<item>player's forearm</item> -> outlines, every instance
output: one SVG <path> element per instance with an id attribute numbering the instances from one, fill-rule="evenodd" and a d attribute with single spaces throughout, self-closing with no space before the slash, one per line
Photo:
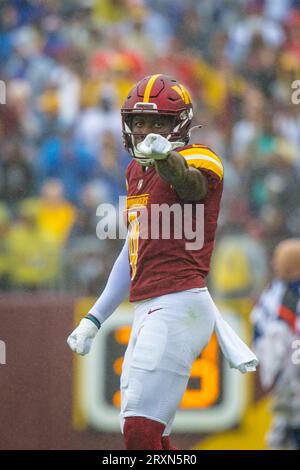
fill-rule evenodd
<path id="1" fill-rule="evenodd" d="M 207 192 L 207 181 L 205 176 L 198 170 L 192 167 L 189 167 L 185 159 L 181 155 L 174 151 L 171 151 L 167 159 L 163 160 L 157 160 L 155 163 L 156 170 L 157 172 L 163 180 L 171 184 L 181 199 L 189 201 L 199 201 L 203 199 Z"/>
<path id="2" fill-rule="evenodd" d="M 94 305 L 88 313 L 95 317 L 101 325 L 116 309 L 124 299 L 128 297 L 131 279 L 130 278 L 130 269 L 128 255 L 128 240 L 126 240 L 121 252 L 114 264 L 106 285 L 102 293 Z"/>

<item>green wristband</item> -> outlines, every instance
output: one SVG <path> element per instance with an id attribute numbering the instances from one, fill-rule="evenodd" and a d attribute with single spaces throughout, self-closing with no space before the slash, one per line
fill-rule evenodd
<path id="1" fill-rule="evenodd" d="M 85 318 L 91 321 L 96 325 L 99 330 L 101 326 L 101 324 L 97 318 L 91 314 L 89 314 L 91 313 L 87 314 Z"/>

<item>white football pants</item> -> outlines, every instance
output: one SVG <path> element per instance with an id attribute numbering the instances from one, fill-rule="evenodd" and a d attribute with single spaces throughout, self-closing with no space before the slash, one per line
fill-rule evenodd
<path id="1" fill-rule="evenodd" d="M 164 435 L 170 434 L 172 424 L 178 407 L 185 391 L 189 378 L 191 366 L 196 358 L 208 343 L 213 332 L 215 320 L 214 310 L 215 306 L 207 288 L 196 288 L 174 293 L 134 303 L 135 314 L 130 338 L 124 359 L 121 378 L 121 428 L 123 432 L 124 418 L 131 416 L 140 416 L 166 424 Z"/>

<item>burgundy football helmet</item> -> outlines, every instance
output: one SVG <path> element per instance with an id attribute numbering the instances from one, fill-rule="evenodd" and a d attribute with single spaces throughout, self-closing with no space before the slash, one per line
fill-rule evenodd
<path id="1" fill-rule="evenodd" d="M 186 88 L 175 79 L 166 75 L 160 74 L 148 76 L 139 81 L 130 91 L 121 110 L 123 138 L 125 147 L 134 158 L 134 141 L 135 135 L 140 135 L 132 133 L 132 122 L 133 116 L 143 113 L 163 115 L 172 117 L 174 122 L 173 129 L 168 135 L 164 135 L 170 142 L 181 141 L 183 145 L 187 143 L 189 139 L 189 130 L 193 116 L 193 108 L 190 95 Z"/>

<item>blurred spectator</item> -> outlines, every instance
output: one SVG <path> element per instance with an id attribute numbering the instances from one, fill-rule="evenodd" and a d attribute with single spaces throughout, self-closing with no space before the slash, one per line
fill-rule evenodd
<path id="1" fill-rule="evenodd" d="M 44 86 L 48 80 L 51 73 L 56 63 L 49 57 L 42 53 L 43 41 L 42 36 L 34 29 L 32 27 L 24 26 L 14 32 L 13 40 L 14 54 L 11 55 L 4 67 L 4 75 L 14 79 L 23 79 L 29 82 L 34 96 L 36 96 L 42 91 Z"/>
<path id="2" fill-rule="evenodd" d="M 96 158 L 92 154 L 88 152 L 84 143 L 78 139 L 74 137 L 72 129 L 68 128 L 45 138 L 40 151 L 39 160 L 39 167 L 40 183 L 49 178 L 55 178 L 59 179 L 63 185 L 65 194 L 68 200 L 76 204 L 82 187 L 93 175 L 97 168 Z"/>
<path id="3" fill-rule="evenodd" d="M 217 117 L 223 119 L 225 124 L 231 126 L 234 118 L 233 114 L 230 122 L 231 114 L 225 117 L 224 110 L 228 110 L 230 102 L 233 98 L 237 98 L 241 96 L 245 90 L 245 84 L 240 76 L 236 75 L 235 71 L 233 67 L 223 54 L 220 56 L 213 67 L 204 61 L 199 57 L 195 64 L 194 73 L 202 85 L 203 88 L 202 93 L 203 104 L 214 111 Z"/>
<path id="4" fill-rule="evenodd" d="M 100 204 L 106 204 L 109 199 L 109 187 L 105 183 L 100 180 L 95 180 L 87 185 L 82 192 L 81 198 L 81 202 L 76 221 L 70 234 L 64 255 L 64 278 L 65 286 L 69 289 L 76 289 L 77 294 L 80 292 L 91 295 L 98 295 L 99 291 L 103 288 L 107 278 L 107 272 L 109 272 L 115 259 L 117 252 L 120 248 L 120 240 L 98 239 L 96 233 L 98 218 L 96 214 L 97 208 Z M 112 223 L 117 227 L 115 217 L 117 212 L 112 205 L 111 208 L 112 212 L 111 217 Z"/>
<path id="5" fill-rule="evenodd" d="M 281 22 L 284 21 L 289 11 L 292 6 L 292 0 L 276 0 L 274 3 L 274 0 L 264 0 L 264 16 L 273 20 L 277 22 Z"/>
<path id="6" fill-rule="evenodd" d="M 275 132 L 273 124 L 273 119 L 272 110 L 267 108 L 262 110 L 261 120 L 259 130 L 257 135 L 250 141 L 246 150 L 245 161 L 244 161 L 247 171 L 254 171 L 258 170 L 263 167 L 271 166 L 272 162 L 273 155 L 275 151 L 278 137 Z"/>
<path id="7" fill-rule="evenodd" d="M 146 7 L 146 6 L 142 0 L 138 2 L 129 2 L 128 19 L 120 26 L 122 35 L 125 41 L 125 47 L 130 50 L 135 51 L 139 54 L 144 55 L 151 61 L 164 52 L 167 51 L 170 39 L 170 29 L 168 23 L 162 15 Z"/>
<path id="8" fill-rule="evenodd" d="M 237 225 L 231 227 L 231 234 L 220 238 L 213 257 L 210 281 L 211 279 L 211 287 L 217 297 L 221 299 L 237 299 L 250 297 L 253 298 L 260 292 L 262 285 L 265 285 L 267 278 L 267 253 L 262 243 L 241 230 Z"/>
<path id="9" fill-rule="evenodd" d="M 0 163 L 0 182 L 1 180 L 0 189 L 1 198 L 6 202 L 11 205 L 31 195 L 34 188 L 34 173 L 31 164 L 27 161 L 24 149 L 22 149 L 21 143 L 16 141 L 1 149 L 4 154 Z"/>
<path id="10" fill-rule="evenodd" d="M 206 145 L 211 148 L 214 148 L 215 153 L 222 155 L 226 155 L 227 143 L 226 135 L 224 127 L 222 125 L 221 121 L 216 119 L 214 114 L 210 109 L 203 106 L 200 110 L 196 111 L 194 117 L 195 123 L 203 125 L 201 128 L 196 128 L 191 132 L 191 136 L 190 143 L 196 143 L 201 141 L 202 144 Z M 228 164 L 225 160 L 224 165 Z"/>
<path id="11" fill-rule="evenodd" d="M 260 131 L 265 104 L 263 93 L 253 86 L 248 84 L 247 88 L 245 90 L 245 94 L 243 98 L 241 109 L 241 119 L 234 123 L 232 131 L 231 150 L 232 154 L 231 156 L 237 166 L 242 169 L 247 165 L 246 159 L 247 157 L 246 151 L 251 141 L 255 139 Z"/>
<path id="12" fill-rule="evenodd" d="M 285 138 L 291 145 L 293 145 L 296 151 L 296 165 L 299 174 L 300 166 L 300 115 L 296 105 L 289 103 L 285 104 L 282 104 L 280 108 L 276 114 L 274 118 L 274 128 L 278 134 Z"/>
<path id="13" fill-rule="evenodd" d="M 103 87 L 98 105 L 94 107 L 84 109 L 81 114 L 76 124 L 75 130 L 75 134 L 78 140 L 81 141 L 91 155 L 99 157 L 103 136 L 108 131 L 112 133 L 118 141 L 121 139 L 121 119 L 119 110 L 115 108 L 114 101 L 114 89 L 108 84 Z M 101 167 L 102 162 L 99 162 Z"/>
<path id="14" fill-rule="evenodd" d="M 10 5 L 8 1 L 2 1 L 0 7 L 0 54 L 1 64 L 9 58 L 12 52 L 13 44 L 13 32 L 18 24 L 18 13 L 16 9 L 13 5 Z"/>
<path id="15" fill-rule="evenodd" d="M 111 267 L 107 261 L 114 252 L 112 252 L 108 243 L 102 242 L 96 239 L 94 234 L 79 237 L 70 245 L 66 249 L 64 255 L 64 269 L 63 284 L 65 289 L 76 292 L 76 295 L 92 295 L 97 296 L 104 287 L 107 279 L 107 274 Z"/>
<path id="16" fill-rule="evenodd" d="M 77 217 L 70 231 L 68 239 L 68 243 L 73 243 L 74 240 L 82 236 L 91 235 L 96 235 L 96 226 L 98 221 L 96 212 L 98 206 L 102 203 L 108 203 L 111 198 L 110 186 L 106 181 L 99 179 L 94 179 L 83 188 L 80 194 L 79 206 L 77 210 Z"/>
<path id="17" fill-rule="evenodd" d="M 62 185 L 58 180 L 52 179 L 48 179 L 44 184 L 41 190 L 41 196 L 39 203 L 37 214 L 37 222 L 40 229 L 50 235 L 62 246 L 67 238 L 76 219 L 76 208 L 64 198 Z"/>
<path id="18" fill-rule="evenodd" d="M 296 164 L 296 149 L 285 140 L 276 136 L 272 140 L 270 135 L 270 139 L 265 141 L 257 141 L 249 152 L 249 166 L 248 179 L 250 203 L 254 211 L 259 211 L 262 206 L 270 202 L 282 205 L 291 210 L 298 205 L 299 201 L 298 179 L 294 171 Z"/>
<path id="19" fill-rule="evenodd" d="M 11 124 L 10 129 L 19 140 L 22 139 L 22 145 L 28 143 L 30 146 L 37 139 L 41 131 L 41 123 L 40 123 L 37 111 L 33 106 L 32 88 L 26 79 L 19 79 L 14 79 L 9 82 L 7 88 L 6 122 Z"/>
<path id="20" fill-rule="evenodd" d="M 102 163 L 99 175 L 103 180 L 102 185 L 110 188 L 110 197 L 106 200 L 118 204 L 118 196 L 126 194 L 125 175 L 126 168 L 130 161 L 130 158 L 127 152 L 122 148 L 119 139 L 116 139 L 112 132 L 108 131 L 103 135 L 102 145 L 99 156 L 100 160 Z"/>
<path id="21" fill-rule="evenodd" d="M 236 64 L 240 64 L 247 57 L 252 40 L 255 35 L 260 35 L 264 43 L 269 46 L 275 48 L 280 47 L 283 43 L 285 39 L 285 35 L 282 26 L 278 23 L 269 18 L 263 17 L 263 11 L 264 5 L 262 0 L 246 0 L 246 14 L 244 20 L 239 22 L 232 27 L 230 31 L 230 37 L 228 45 L 228 54 L 231 60 Z"/>
<path id="22" fill-rule="evenodd" d="M 283 49 L 287 52 L 293 53 L 299 60 L 300 54 L 300 10 L 291 10 L 284 24 L 286 28 L 287 34 L 286 42 Z"/>
<path id="23" fill-rule="evenodd" d="M 242 70 L 243 75 L 261 90 L 266 97 L 270 97 L 273 91 L 276 79 L 276 51 L 268 45 L 265 45 L 261 36 L 258 35 L 253 38 L 250 48 L 248 57 Z"/>
<path id="24" fill-rule="evenodd" d="M 274 279 L 272 283 L 262 294 L 251 315 L 255 328 L 255 349 L 260 362 L 260 378 L 263 388 L 271 391 L 273 402 L 272 408 L 273 414 L 273 421 L 271 429 L 267 436 L 268 445 L 272 449 L 300 449 L 300 397 L 299 393 L 300 381 L 300 368 L 298 359 L 293 361 L 295 340 L 299 344 L 300 332 L 300 312 L 299 308 L 300 302 L 300 239 L 289 239 L 280 243 L 276 248 L 273 258 Z"/>
<path id="25" fill-rule="evenodd" d="M 204 18 L 200 16 L 196 8 L 194 7 L 190 7 L 186 9 L 183 15 L 182 22 L 179 29 L 178 33 L 184 47 L 185 48 L 192 53 L 192 52 L 197 53 L 207 59 L 209 58 L 209 32 L 208 28 L 210 23 L 205 22 Z"/>
<path id="26" fill-rule="evenodd" d="M 77 75 L 76 64 L 77 57 L 69 57 L 70 53 L 65 60 L 60 59 L 60 64 L 52 73 L 50 78 L 53 84 L 56 85 L 58 105 L 58 117 L 62 125 L 68 127 L 74 124 L 76 118 L 79 110 L 80 100 L 81 84 L 79 76 Z"/>
<path id="27" fill-rule="evenodd" d="M 43 230 L 37 221 L 38 212 L 38 208 L 34 202 L 30 201 L 25 201 L 20 205 L 19 214 L 19 218 L 11 228 L 7 236 L 7 257 L 9 265 L 8 270 L 10 283 L 14 287 L 18 286 L 27 290 L 35 290 L 39 288 L 54 288 L 59 275 L 60 263 L 59 265 L 60 246 L 57 239 L 48 231 Z"/>
<path id="28" fill-rule="evenodd" d="M 127 8 L 129 3 L 128 0 L 94 0 L 94 14 L 98 21 L 105 25 L 112 23 L 116 23 L 125 19 L 127 15 Z"/>

